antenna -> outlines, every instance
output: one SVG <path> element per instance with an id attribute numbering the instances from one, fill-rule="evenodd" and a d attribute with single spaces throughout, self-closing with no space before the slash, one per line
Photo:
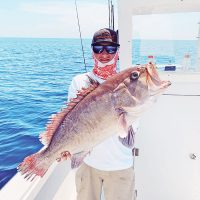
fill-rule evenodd
<path id="1" fill-rule="evenodd" d="M 108 4 L 109 14 L 109 28 L 113 30 L 114 30 L 114 6 L 112 2 L 112 0 L 108 0 Z"/>
<path id="2" fill-rule="evenodd" d="M 112 28 L 114 31 L 114 5 L 112 3 L 112 19 L 113 17 L 112 21 L 113 25 L 112 23 Z"/>
<path id="3" fill-rule="evenodd" d="M 109 29 L 111 27 L 110 22 L 110 0 L 108 0 L 108 6 L 109 18 Z"/>
<path id="4" fill-rule="evenodd" d="M 85 58 L 83 44 L 82 40 L 82 36 L 80 26 L 79 18 L 77 6 L 76 0 L 75 0 L 75 4 L 77 17 L 78 25 L 79 29 L 79 33 L 81 42 L 82 51 L 85 68 L 86 73 L 87 72 L 87 68 Z"/>

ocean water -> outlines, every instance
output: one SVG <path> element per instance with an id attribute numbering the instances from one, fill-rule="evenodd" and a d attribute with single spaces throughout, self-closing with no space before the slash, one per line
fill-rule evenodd
<path id="1" fill-rule="evenodd" d="M 80 43 L 80 39 L 46 39 L 0 38 L 0 139 L 0 189 L 17 173 L 16 167 L 25 157 L 39 150 L 42 146 L 38 139 L 38 135 L 45 130 L 45 127 L 51 115 L 59 111 L 64 106 L 67 99 L 67 91 L 72 78 L 77 74 L 85 72 Z M 196 41 L 157 41 L 145 40 L 147 41 L 133 40 L 133 63 L 138 64 L 143 64 L 147 62 L 147 55 L 154 55 L 157 64 L 162 65 L 173 63 L 181 64 L 184 54 L 189 53 L 191 58 L 191 65 L 195 67 L 196 61 L 196 56 L 197 46 Z M 84 39 L 83 41 L 87 66 L 87 71 L 91 70 L 93 63 L 91 52 L 89 39 Z"/>

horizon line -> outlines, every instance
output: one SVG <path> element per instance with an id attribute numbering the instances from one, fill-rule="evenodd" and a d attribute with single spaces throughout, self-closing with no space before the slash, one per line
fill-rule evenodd
<path id="1" fill-rule="evenodd" d="M 17 36 L 18 37 L 14 36 L 0 36 L 0 39 L 79 39 L 80 41 L 80 38 L 78 37 L 74 38 L 76 37 L 72 38 L 74 37 L 35 37 Z M 150 38 L 132 38 L 132 40 L 171 40 L 184 41 L 182 40 L 186 41 L 184 40 L 190 41 L 194 41 L 198 40 L 198 37 L 194 38 L 196 39 L 168 39 L 164 38 L 160 39 Z M 90 40 L 93 38 L 86 38 L 88 37 L 84 38 L 81 38 L 85 40 L 86 39 L 86 40 L 90 39 Z"/>

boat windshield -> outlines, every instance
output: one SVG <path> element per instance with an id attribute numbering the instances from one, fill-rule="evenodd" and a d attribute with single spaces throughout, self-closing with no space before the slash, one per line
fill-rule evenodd
<path id="1" fill-rule="evenodd" d="M 189 70 L 194 71 L 198 66 L 198 60 L 200 49 L 200 12 L 193 12 L 191 13 L 184 13 L 162 14 L 140 15 L 133 15 L 132 22 L 133 20 L 133 39 L 132 43 L 133 53 L 133 64 L 144 64 L 148 62 L 152 62 L 156 63 L 157 67 L 162 70 Z"/>

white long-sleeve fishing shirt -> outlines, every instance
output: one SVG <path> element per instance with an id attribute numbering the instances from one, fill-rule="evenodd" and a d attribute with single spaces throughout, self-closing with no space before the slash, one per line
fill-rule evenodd
<path id="1" fill-rule="evenodd" d="M 127 142 L 122 139 L 119 139 L 119 137 L 117 133 L 112 136 L 93 148 L 89 154 L 85 157 L 84 162 L 88 165 L 94 168 L 101 170 L 107 171 L 120 170 L 130 168 L 133 164 L 132 148 L 128 148 L 127 146 Z M 105 81 L 95 76 L 92 72 L 88 72 L 88 73 L 78 75 L 74 77 L 70 85 L 68 92 L 68 100 L 72 98 L 76 98 L 77 90 L 79 90 L 83 87 L 87 88 L 89 80 L 88 81 L 88 76 L 97 81 L 101 83 Z M 134 140 L 134 135 L 136 131 L 137 133 L 138 127 L 138 121 L 132 125 L 133 129 L 133 135 L 131 139 L 132 140 Z"/>

